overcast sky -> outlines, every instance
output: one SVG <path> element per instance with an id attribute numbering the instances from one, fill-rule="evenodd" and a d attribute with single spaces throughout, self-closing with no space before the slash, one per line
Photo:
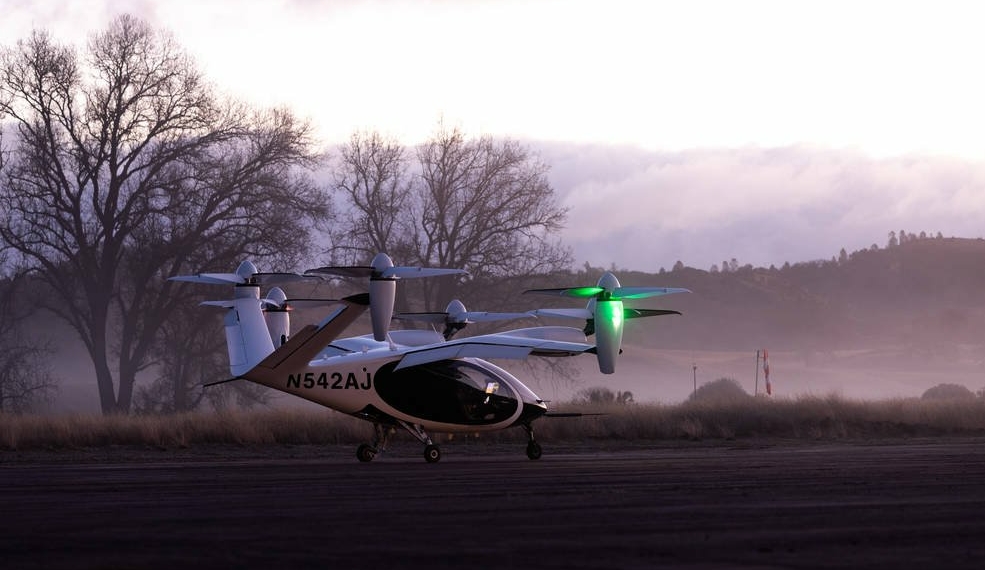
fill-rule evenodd
<path id="1" fill-rule="evenodd" d="M 375 129 L 414 145 L 432 133 L 440 119 L 476 135 L 508 136 L 531 143 L 552 166 L 552 182 L 570 213 L 566 240 L 579 262 L 646 270 L 672 266 L 677 259 L 701 269 L 733 257 L 759 266 L 821 258 L 885 242 L 888 231 L 901 229 L 979 238 L 985 214 L 985 78 L 983 70 L 985 8 L 974 2 L 705 1 L 451 0 L 422 1 L 212 0 L 0 0 L 0 43 L 8 45 L 42 27 L 65 41 L 80 44 L 124 10 L 170 30 L 220 89 L 260 105 L 286 105 L 312 119 L 326 145 L 346 139 L 354 130 Z"/>

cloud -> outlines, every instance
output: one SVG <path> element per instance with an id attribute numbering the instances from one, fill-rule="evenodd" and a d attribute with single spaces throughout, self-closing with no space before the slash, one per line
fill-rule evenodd
<path id="1" fill-rule="evenodd" d="M 692 150 L 677 152 L 652 152 L 629 147 L 610 147 L 548 143 L 537 146 L 546 162 L 552 165 L 551 180 L 563 204 L 570 209 L 564 241 L 573 248 L 578 262 L 648 271 L 671 267 L 678 260 L 703 270 L 728 258 L 759 266 L 831 258 L 843 247 L 850 252 L 874 244 L 886 245 L 888 231 L 942 233 L 946 236 L 979 237 L 985 209 L 985 163 L 934 156 L 909 156 L 876 159 L 854 151 L 801 147 Z"/>

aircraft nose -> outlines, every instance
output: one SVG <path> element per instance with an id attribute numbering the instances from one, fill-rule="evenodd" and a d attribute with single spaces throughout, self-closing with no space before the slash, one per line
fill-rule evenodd
<path id="1" fill-rule="evenodd" d="M 527 424 L 543 416 L 547 411 L 547 404 L 542 400 L 538 399 L 533 401 L 524 401 L 522 411 L 517 423 Z"/>

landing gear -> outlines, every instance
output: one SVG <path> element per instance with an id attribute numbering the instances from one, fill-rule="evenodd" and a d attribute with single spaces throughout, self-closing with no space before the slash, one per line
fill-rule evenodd
<path id="1" fill-rule="evenodd" d="M 533 428 L 531 424 L 523 424 L 523 427 L 528 435 L 528 443 L 526 449 L 527 457 L 532 460 L 537 460 L 541 458 L 542 454 L 542 449 L 539 443 L 535 440 Z"/>
<path id="2" fill-rule="evenodd" d="M 386 449 L 389 439 L 394 432 L 392 427 L 383 425 L 378 423 L 374 423 L 375 436 L 372 444 L 361 444 L 357 449 L 356 456 L 360 462 L 369 462 L 373 460 L 377 454 L 382 453 Z"/>
<path id="3" fill-rule="evenodd" d="M 357 448 L 356 457 L 361 462 L 370 462 L 380 453 L 384 452 L 390 438 L 395 431 L 394 427 L 374 422 L 375 436 L 372 444 L 362 444 Z M 441 457 L 441 453 L 439 449 L 420 425 L 407 423 L 401 420 L 396 420 L 398 425 L 405 429 L 420 441 L 425 444 L 424 457 L 428 463 L 437 463 Z"/>
<path id="4" fill-rule="evenodd" d="M 440 449 L 435 444 L 430 444 L 425 447 L 424 454 L 425 460 L 429 463 L 435 463 L 439 461 L 441 456 Z"/>
<path id="5" fill-rule="evenodd" d="M 376 456 L 377 450 L 371 446 L 367 444 L 362 444 L 357 448 L 356 455 L 360 462 L 370 462 Z"/>
<path id="6" fill-rule="evenodd" d="M 416 424 L 412 424 L 401 420 L 397 420 L 400 425 L 410 433 L 416 437 L 420 442 L 425 444 L 424 457 L 428 463 L 435 463 L 439 461 L 441 456 L 440 449 L 433 442 L 430 437 L 420 425 Z"/>

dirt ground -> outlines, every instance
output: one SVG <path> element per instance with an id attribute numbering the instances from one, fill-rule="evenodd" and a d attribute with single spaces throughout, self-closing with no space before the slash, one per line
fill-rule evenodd
<path id="1" fill-rule="evenodd" d="M 867 442 L 641 442 L 546 446 L 543 459 L 529 462 L 518 445 L 449 443 L 439 464 L 426 464 L 416 444 L 401 444 L 370 464 L 358 464 L 350 447 L 220 447 L 189 450 L 110 449 L 0 454 L 0 568 L 651 568 L 985 568 L 985 438 Z"/>

